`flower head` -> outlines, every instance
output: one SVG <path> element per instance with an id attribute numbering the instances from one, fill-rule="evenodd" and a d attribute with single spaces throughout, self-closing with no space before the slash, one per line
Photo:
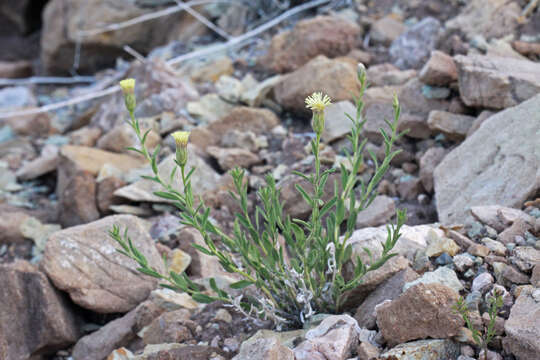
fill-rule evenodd
<path id="1" fill-rule="evenodd" d="M 120 86 L 124 95 L 129 94 L 134 94 L 135 80 L 136 79 L 130 78 L 127 79 L 121 80 L 119 83 Z"/>
<path id="2" fill-rule="evenodd" d="M 175 139 L 176 147 L 176 160 L 178 164 L 183 167 L 187 162 L 188 153 L 187 152 L 187 146 L 189 138 L 190 132 L 184 131 L 176 131 L 170 135 Z"/>
<path id="3" fill-rule="evenodd" d="M 324 95 L 320 92 L 316 92 L 309 96 L 305 99 L 306 107 L 310 109 L 314 112 L 323 112 L 326 107 L 331 104 L 331 100 L 328 95 Z"/>

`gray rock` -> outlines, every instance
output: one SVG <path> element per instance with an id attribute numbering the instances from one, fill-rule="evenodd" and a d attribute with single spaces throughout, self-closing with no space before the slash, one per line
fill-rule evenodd
<path id="1" fill-rule="evenodd" d="M 348 114 L 354 118 L 356 111 L 356 107 L 349 101 L 341 101 L 339 102 L 333 103 L 325 109 L 325 129 L 322 135 L 322 140 L 328 143 L 344 137 L 349 134 L 353 126 L 353 122 L 345 115 Z"/>
<path id="2" fill-rule="evenodd" d="M 428 124 L 431 130 L 442 133 L 450 140 L 459 141 L 463 140 L 466 136 L 475 119 L 474 117 L 465 115 L 455 114 L 443 111 L 430 111 L 428 119 Z"/>
<path id="3" fill-rule="evenodd" d="M 436 19 L 431 17 L 427 17 L 413 26 L 391 43 L 389 51 L 392 62 L 398 67 L 402 69 L 415 68 L 420 68 L 427 59 L 430 53 L 434 48 L 439 37 L 439 33 L 441 29 L 441 23 Z"/>
<path id="4" fill-rule="evenodd" d="M 250 339 L 242 343 L 239 354 L 234 357 L 233 360 L 294 360 L 295 358 L 293 351 L 280 343 L 278 337 L 271 337 L 267 338 L 262 338 Z"/>
<path id="5" fill-rule="evenodd" d="M 147 226 L 142 220 L 130 215 L 110 216 L 88 224 L 69 228 L 55 233 L 50 237 L 47 243 L 42 263 L 43 268 L 56 287 L 69 293 L 74 302 L 85 308 L 101 313 L 113 313 L 129 311 L 143 301 L 157 284 L 155 280 L 136 271 L 138 265 L 132 260 L 116 251 L 119 245 L 106 234 L 115 225 L 119 226 L 122 232 L 128 227 L 128 234 L 139 251 L 146 256 L 148 263 L 160 272 L 164 271 L 162 260 L 154 245 L 153 241 L 149 235 Z"/>
<path id="6" fill-rule="evenodd" d="M 459 55 L 454 58 L 458 67 L 459 87 L 461 98 L 466 105 L 496 109 L 502 109 L 517 105 L 535 96 L 540 90 L 540 64 L 527 60 L 523 60 L 505 57 L 474 55 L 465 56 Z"/>
<path id="7" fill-rule="evenodd" d="M 434 86 L 445 86 L 457 80 L 457 69 L 454 60 L 449 55 L 437 50 L 433 50 L 430 58 L 419 73 L 419 78 L 423 83 Z"/>
<path id="8" fill-rule="evenodd" d="M 435 197 L 440 221 L 445 224 L 463 222 L 469 217 L 467 211 L 471 206 L 497 204 L 512 207 L 518 207 L 540 188 L 540 151 L 535 136 L 530 135 L 540 133 L 540 119 L 536 115 L 540 110 L 540 96 L 537 96 L 519 105 L 494 115 L 484 122 L 480 128 L 446 156 L 434 171 Z M 473 155 L 476 161 L 467 161 Z M 524 123 L 523 119 L 531 119 Z"/>
<path id="9" fill-rule="evenodd" d="M 534 292 L 539 290 L 533 288 L 529 290 L 524 289 L 519 296 L 511 310 L 510 315 L 504 326 L 505 330 L 507 336 L 503 339 L 503 345 L 505 350 L 517 357 L 518 360 L 535 360 L 540 352 L 540 337 L 537 335 L 540 334 L 540 301 L 534 298 Z"/>
<path id="10" fill-rule="evenodd" d="M 390 16 L 386 16 L 372 23 L 370 34 L 371 40 L 375 43 L 379 43 L 384 45 L 388 45 L 397 38 L 404 32 L 408 29 L 402 22 L 397 20 Z"/>
<path id="11" fill-rule="evenodd" d="M 6 360 L 17 360 L 34 358 L 46 354 L 53 354 L 58 350 L 67 348 L 79 338 L 79 325 L 78 320 L 70 305 L 63 295 L 53 288 L 46 276 L 26 261 L 19 261 L 8 265 L 0 265 L 0 301 L 2 305 L 0 309 L 0 358 Z"/>
<path id="12" fill-rule="evenodd" d="M 393 199 L 384 195 L 380 195 L 375 197 L 375 198 L 368 208 L 359 214 L 356 221 L 356 228 L 372 227 L 387 224 L 395 213 L 395 204 Z"/>
<path id="13" fill-rule="evenodd" d="M 527 272 L 531 270 L 536 266 L 540 264 L 540 251 L 531 246 L 519 246 L 514 249 L 510 258 L 510 261 L 518 267 L 522 271 Z"/>
<path id="14" fill-rule="evenodd" d="M 484 293 L 490 288 L 494 281 L 493 277 L 489 272 L 485 272 L 481 274 L 474 278 L 473 283 L 472 281 L 471 291 L 477 291 L 483 294 Z"/>
<path id="15" fill-rule="evenodd" d="M 455 359 L 459 355 L 460 351 L 459 345 L 450 340 L 439 339 L 435 340 L 420 340 L 401 344 L 387 351 L 381 355 L 381 359 L 418 360 L 418 359 L 427 360 Z"/>
<path id="16" fill-rule="evenodd" d="M 29 107 L 37 105 L 37 101 L 32 92 L 27 87 L 20 86 L 16 87 L 11 87 L 0 89 L 0 109 L 5 110 L 11 110 L 24 107 Z"/>
<path id="17" fill-rule="evenodd" d="M 442 160 L 447 153 L 447 150 L 442 147 L 432 147 L 427 150 L 422 156 L 419 163 L 420 168 L 419 175 L 423 186 L 425 190 L 430 194 L 433 190 L 433 173 L 436 167 Z"/>
<path id="18" fill-rule="evenodd" d="M 407 289 L 420 283 L 427 284 L 437 283 L 445 285 L 450 288 L 457 292 L 461 291 L 463 288 L 463 286 L 457 277 L 456 273 L 451 269 L 447 267 L 441 267 L 433 271 L 424 273 L 419 279 L 409 282 L 404 285 L 403 290 L 406 291 Z"/>

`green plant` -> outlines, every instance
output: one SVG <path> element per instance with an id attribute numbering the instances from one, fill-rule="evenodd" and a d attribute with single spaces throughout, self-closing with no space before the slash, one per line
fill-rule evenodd
<path id="1" fill-rule="evenodd" d="M 375 260 L 369 250 L 365 249 L 371 260 L 364 264 L 358 256 L 353 260 L 351 245 L 346 243 L 353 233 L 358 214 L 369 206 L 375 197 L 377 186 L 387 171 L 391 161 L 400 151 L 392 150 L 394 143 L 404 134 L 397 131 L 400 108 L 398 100 L 394 97 L 394 118 L 392 122 L 385 120 L 391 132 L 380 129 L 384 142 L 385 156 L 381 163 L 373 152 L 369 153 L 375 167 L 373 176 L 366 183 L 357 175 L 364 161 L 363 153 L 367 140 L 359 140 L 365 121 L 362 116 L 364 105 L 362 98 L 367 86 L 365 68 L 359 65 L 358 78 L 361 93 L 355 98 L 357 112 L 353 116 L 347 115 L 353 124 L 349 139 L 352 145 L 352 152 L 346 152 L 350 167 L 322 169 L 319 152 L 321 138 L 325 125 L 324 110 L 331 100 L 318 92 L 306 99 L 307 106 L 312 112 L 312 124 L 315 134 L 310 146 L 314 157 L 314 173 L 308 175 L 297 172 L 298 176 L 310 184 L 312 192 L 299 185 L 295 187 L 312 210 L 308 221 L 293 219 L 284 213 L 279 191 L 273 177 L 267 175 L 266 184 L 257 191 L 258 203 L 252 211 L 248 205 L 248 187 L 244 170 L 238 168 L 231 171 L 236 192 L 231 194 L 239 204 L 241 211 L 236 214 L 233 233 L 229 235 L 211 221 L 210 210 L 201 198 L 195 199 L 190 179 L 195 169 L 186 169 L 188 132 L 177 132 L 172 135 L 176 141 L 176 166 L 167 181 L 159 175 L 157 165 L 158 147 L 151 155 L 145 145 L 148 132 L 143 134 L 134 115 L 135 105 L 134 80 L 125 80 L 121 83 L 130 117 L 129 123 L 140 141 L 140 148 L 130 149 L 142 155 L 150 162 L 153 174 L 144 178 L 160 184 L 164 189 L 154 194 L 160 197 L 169 200 L 179 209 L 181 222 L 196 229 L 203 237 L 206 247 L 194 245 L 201 253 L 216 257 L 226 272 L 238 274 L 241 280 L 230 285 L 234 290 L 251 286 L 252 294 L 234 297 L 218 287 L 212 278 L 209 282 L 211 292 L 190 280 L 186 274 L 177 274 L 171 271 L 162 274 L 150 266 L 145 258 L 132 244 L 126 228 L 123 234 L 117 226 L 109 233 L 121 247 L 120 252 L 136 261 L 142 273 L 162 280 L 165 287 L 189 293 L 197 301 L 205 303 L 220 300 L 235 307 L 248 315 L 272 320 L 278 328 L 297 326 L 317 312 L 336 313 L 341 310 L 349 291 L 357 287 L 365 274 L 378 268 L 394 255 L 391 251 L 400 237 L 400 229 L 406 218 L 405 211 L 397 210 L 397 224 L 387 226 L 387 239 L 382 244 L 382 255 Z M 325 185 L 334 172 L 340 172 L 340 180 L 334 182 L 334 195 L 327 202 L 322 201 Z M 184 191 L 177 191 L 171 181 L 179 167 Z M 355 266 L 351 276 L 344 276 L 345 265 L 354 260 Z M 281 235 L 285 241 L 283 247 L 278 239 Z"/>
<path id="2" fill-rule="evenodd" d="M 454 311 L 460 314 L 466 324 L 467 328 L 471 331 L 473 339 L 477 346 L 483 351 L 484 357 L 487 356 L 488 347 L 495 334 L 495 326 L 497 314 L 503 305 L 503 300 L 501 294 L 496 293 L 488 298 L 489 308 L 488 312 L 489 316 L 489 321 L 487 326 L 483 326 L 482 330 L 476 329 L 473 324 L 469 315 L 469 310 L 463 297 L 460 297 L 454 307 Z"/>

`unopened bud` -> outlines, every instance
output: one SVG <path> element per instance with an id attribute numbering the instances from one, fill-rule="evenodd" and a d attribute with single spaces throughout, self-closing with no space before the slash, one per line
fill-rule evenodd
<path id="1" fill-rule="evenodd" d="M 179 166 L 185 166 L 187 162 L 188 157 L 187 146 L 189 138 L 190 132 L 184 131 L 177 131 L 171 134 L 175 140 L 176 146 L 176 160 Z"/>
<path id="2" fill-rule="evenodd" d="M 122 90 L 124 96 L 125 104 L 126 107 L 129 112 L 133 112 L 134 111 L 136 106 L 136 102 L 134 90 L 135 86 L 135 79 L 129 78 L 131 79 L 125 79 L 119 82 L 119 84 Z"/>

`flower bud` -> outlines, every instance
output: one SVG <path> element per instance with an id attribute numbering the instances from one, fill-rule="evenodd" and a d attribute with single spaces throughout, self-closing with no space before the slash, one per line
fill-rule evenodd
<path id="1" fill-rule="evenodd" d="M 324 130 L 325 126 L 324 110 L 327 106 L 331 104 L 331 100 L 328 96 L 321 93 L 315 93 L 310 96 L 306 98 L 305 102 L 307 108 L 311 109 L 313 113 L 311 126 L 316 134 L 321 135 Z"/>
<path id="2" fill-rule="evenodd" d="M 324 112 L 320 112 L 316 111 L 314 112 L 313 112 L 311 125 L 313 129 L 316 134 L 322 134 L 324 130 L 325 126 L 325 121 Z"/>
<path id="3" fill-rule="evenodd" d="M 176 160 L 179 166 L 186 166 L 188 156 L 187 147 L 190 132 L 184 131 L 177 131 L 171 134 L 175 140 L 176 146 Z"/>
<path id="4" fill-rule="evenodd" d="M 125 104 L 126 107 L 129 112 L 134 112 L 136 105 L 136 101 L 134 92 L 135 84 L 135 79 L 130 78 L 128 79 L 121 80 L 119 84 L 122 90 L 124 96 Z"/>

